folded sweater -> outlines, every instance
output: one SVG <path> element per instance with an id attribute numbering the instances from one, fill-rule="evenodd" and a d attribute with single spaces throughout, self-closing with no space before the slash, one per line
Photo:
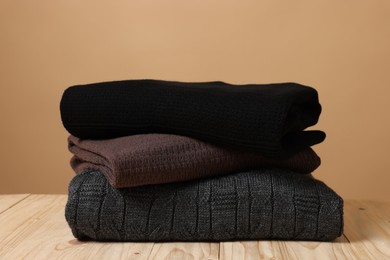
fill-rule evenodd
<path id="1" fill-rule="evenodd" d="M 342 234 L 343 224 L 343 200 L 323 183 L 310 177 L 312 175 L 303 175 L 281 169 L 263 168 L 258 170 L 187 182 L 153 185 L 122 189 L 114 189 L 102 174 L 96 171 L 85 172 L 75 176 L 69 185 L 69 195 L 65 213 L 66 219 L 75 237 L 81 240 L 116 241 L 220 241 L 274 239 L 291 240 L 316 240 L 320 241 L 333 240 Z"/>
<path id="2" fill-rule="evenodd" d="M 82 140 L 73 136 L 68 137 L 69 150 L 74 154 L 71 160 L 71 165 L 76 173 L 82 172 L 88 169 L 94 169 L 100 171 L 108 180 L 112 186 L 118 188 L 139 186 L 149 184 L 157 184 L 184 181 L 220 175 L 263 167 L 274 167 L 290 169 L 296 172 L 309 173 L 315 170 L 320 164 L 320 159 L 313 150 L 309 148 L 288 158 L 279 160 L 268 158 L 256 153 L 224 148 L 200 141 L 189 137 L 164 134 L 143 134 L 104 140 Z"/>
<path id="3" fill-rule="evenodd" d="M 296 152 L 307 148 L 324 140 L 325 134 L 320 131 L 303 131 L 304 129 L 317 123 L 321 111 L 317 91 L 313 88 L 294 83 L 286 83 L 259 85 L 233 85 L 221 82 L 190 83 L 154 80 L 129 80 L 123 81 L 105 82 L 71 87 L 64 91 L 60 106 L 62 121 L 65 127 L 72 135 L 84 139 L 106 139 L 130 135 L 148 133 L 163 133 L 189 136 L 212 143 L 258 152 L 270 157 L 286 157 Z"/>

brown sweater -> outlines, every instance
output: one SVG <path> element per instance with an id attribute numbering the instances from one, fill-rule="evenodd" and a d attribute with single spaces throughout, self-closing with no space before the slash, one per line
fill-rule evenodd
<path id="1" fill-rule="evenodd" d="M 307 149 L 283 160 L 271 159 L 255 153 L 224 148 L 188 137 L 175 135 L 161 134 L 143 134 L 104 140 L 82 140 L 71 135 L 68 139 L 70 152 L 74 155 L 71 160 L 71 165 L 75 172 L 79 173 L 89 169 L 94 169 L 103 173 L 113 187 L 120 188 L 185 181 L 243 171 L 263 167 L 273 167 L 284 168 L 301 173 L 310 173 L 320 165 L 320 159 L 312 149 Z"/>

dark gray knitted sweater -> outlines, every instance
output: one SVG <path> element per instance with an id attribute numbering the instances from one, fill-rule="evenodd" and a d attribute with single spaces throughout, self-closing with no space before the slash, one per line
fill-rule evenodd
<path id="1" fill-rule="evenodd" d="M 309 175 L 301 175 L 285 170 L 266 168 L 258 170 L 196 181 L 118 189 L 112 188 L 103 175 L 98 172 L 85 172 L 78 175 L 71 181 L 65 215 L 75 237 L 82 240 L 115 241 L 215 241 L 272 239 L 295 240 L 333 240 L 342 234 L 343 222 L 343 201 L 339 196 L 322 182 L 314 179 Z"/>

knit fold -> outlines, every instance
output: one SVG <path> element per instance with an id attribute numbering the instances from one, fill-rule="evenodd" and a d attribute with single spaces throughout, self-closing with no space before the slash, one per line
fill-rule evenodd
<path id="1" fill-rule="evenodd" d="M 321 142 L 325 139 L 325 133 L 321 131 L 303 131 L 308 127 L 317 123 L 321 110 L 321 106 L 318 100 L 318 94 L 315 89 L 295 83 L 233 85 L 222 82 L 203 82 L 197 83 L 151 80 L 126 80 L 74 86 L 67 89 L 64 93 L 60 105 L 62 121 L 65 127 L 72 135 L 84 139 L 106 139 L 136 134 L 159 133 L 182 135 L 191 137 L 211 143 L 260 153 L 264 156 L 278 158 L 286 157 Z"/>
<path id="2" fill-rule="evenodd" d="M 108 180 L 113 187 L 120 188 L 184 181 L 233 173 L 263 167 L 273 167 L 289 169 L 299 173 L 307 174 L 315 170 L 320 164 L 320 159 L 313 150 L 309 148 L 286 159 L 271 159 L 257 153 L 226 148 L 203 142 L 189 137 L 164 134 L 143 134 L 104 140 L 82 140 L 73 136 L 68 137 L 69 150 L 73 154 L 71 165 L 76 173 L 92 169 L 100 171 Z"/>
<path id="3" fill-rule="evenodd" d="M 302 175 L 286 170 L 274 168 L 261 168 L 257 170 L 192 181 L 119 189 L 113 188 L 99 171 L 86 171 L 75 176 L 69 185 L 69 196 L 65 213 L 66 219 L 75 237 L 81 240 L 112 241 L 221 241 L 272 239 L 329 241 L 336 238 L 342 234 L 343 222 L 343 200 L 333 191 L 322 182 L 313 178 L 309 175 Z"/>

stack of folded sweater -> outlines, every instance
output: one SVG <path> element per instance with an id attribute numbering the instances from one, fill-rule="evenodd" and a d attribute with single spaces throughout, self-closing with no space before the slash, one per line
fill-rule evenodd
<path id="1" fill-rule="evenodd" d="M 343 200 L 322 182 L 313 178 L 310 173 L 320 165 L 320 159 L 310 147 L 325 140 L 325 134 L 320 131 L 303 130 L 317 123 L 321 110 L 316 89 L 294 83 L 286 83 L 262 85 L 234 85 L 218 82 L 187 83 L 153 80 L 128 80 L 70 87 L 64 92 L 61 102 L 61 115 L 64 126 L 71 134 L 68 140 L 69 149 L 73 155 L 70 164 L 77 174 L 70 183 L 65 215 L 75 237 L 81 240 L 116 241 L 215 241 L 272 239 L 295 240 L 331 240 L 341 235 L 343 226 Z"/>

